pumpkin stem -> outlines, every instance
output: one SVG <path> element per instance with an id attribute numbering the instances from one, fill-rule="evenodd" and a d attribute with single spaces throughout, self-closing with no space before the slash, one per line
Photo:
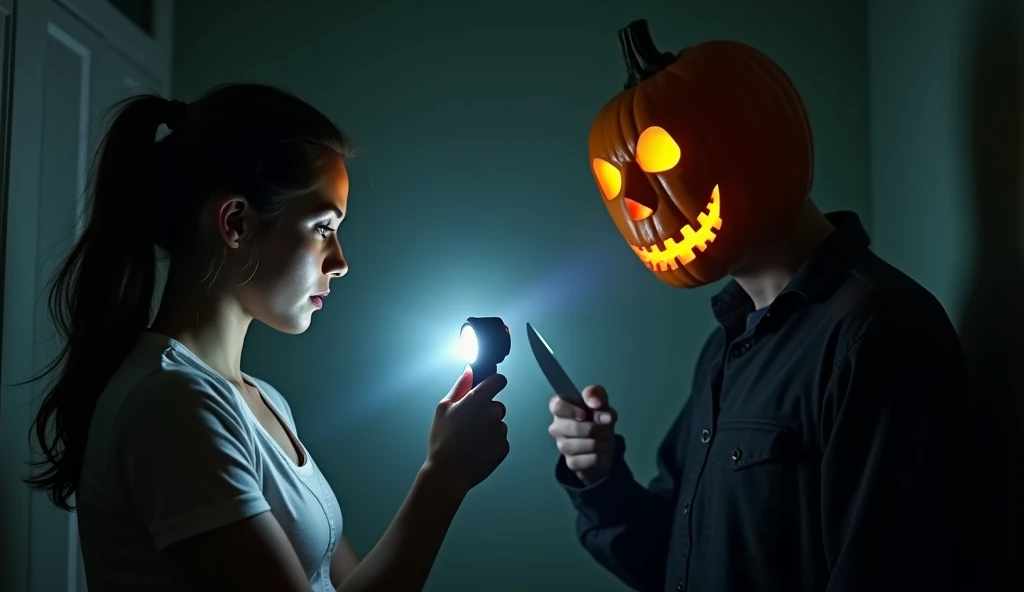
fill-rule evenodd
<path id="1" fill-rule="evenodd" d="M 627 68 L 627 80 L 623 88 L 629 88 L 652 76 L 676 60 L 675 55 L 658 51 L 650 34 L 646 20 L 641 19 L 632 22 L 627 26 L 619 30 L 619 38 Z"/>

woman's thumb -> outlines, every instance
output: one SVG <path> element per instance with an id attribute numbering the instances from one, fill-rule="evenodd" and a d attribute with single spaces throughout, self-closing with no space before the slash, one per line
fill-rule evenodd
<path id="1" fill-rule="evenodd" d="M 460 400 L 471 390 L 472 382 L 472 370 L 468 365 L 464 370 L 462 374 L 452 387 L 448 394 L 444 397 L 443 401 L 453 403 Z"/>

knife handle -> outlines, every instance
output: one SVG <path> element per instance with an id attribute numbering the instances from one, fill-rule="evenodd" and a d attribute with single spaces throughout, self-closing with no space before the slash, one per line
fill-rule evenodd
<path id="1" fill-rule="evenodd" d="M 593 421 L 593 410 L 586 405 L 581 396 L 577 397 L 575 394 L 569 395 L 565 395 L 560 393 L 556 393 L 559 398 L 575 406 L 582 408 L 585 412 L 585 416 L 584 421 Z"/>

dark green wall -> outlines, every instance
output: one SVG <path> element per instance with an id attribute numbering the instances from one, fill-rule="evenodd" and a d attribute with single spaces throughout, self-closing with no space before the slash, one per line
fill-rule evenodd
<path id="1" fill-rule="evenodd" d="M 1013 0 L 949 0 L 939 4 L 925 0 L 908 0 L 898 3 L 874 0 L 870 1 L 870 80 L 872 205 L 876 251 L 920 281 L 940 298 L 953 318 L 961 324 L 978 290 L 1004 292 L 1024 287 L 1018 280 L 1024 249 L 1020 177 L 1022 166 L 1022 63 L 1021 58 L 1022 12 Z M 988 290 L 991 283 L 1001 286 L 999 290 Z"/>
<path id="2" fill-rule="evenodd" d="M 1024 456 L 1021 440 L 1024 412 L 1024 231 L 1024 120 L 1022 43 L 1024 14 L 1019 0 L 871 0 L 869 4 L 872 203 L 876 251 L 937 294 L 958 327 L 973 373 L 971 395 L 982 415 L 974 422 L 965 418 L 961 429 L 985 451 L 971 467 L 951 467 L 951 479 L 966 479 L 965 470 L 973 469 L 994 481 L 976 483 L 986 500 L 986 507 L 969 510 L 974 521 L 987 522 L 984 511 L 991 511 L 995 525 L 986 526 L 985 539 L 997 542 L 992 557 L 1008 550 L 1016 557 L 996 559 L 993 569 L 1015 566 L 1016 589 L 1024 589 L 1024 558 L 1015 542 L 990 534 L 1001 529 L 1007 537 L 1024 532 L 1021 510 Z"/>
<path id="3" fill-rule="evenodd" d="M 256 325 L 250 333 L 244 360 L 246 370 L 273 382 L 291 401 L 302 437 L 334 486 L 345 511 L 345 533 L 363 554 L 387 527 L 423 458 L 433 407 L 462 369 L 449 348 L 466 316 L 499 315 L 512 328 L 513 350 L 501 369 L 511 380 L 504 394 L 512 453 L 494 476 L 471 493 L 450 532 L 427 587 L 432 591 L 625 590 L 577 546 L 569 502 L 551 478 L 557 452 L 547 432 L 549 391 L 526 346 L 524 325 L 529 320 L 541 329 L 578 383 L 601 382 L 608 387 L 629 447 L 627 458 L 640 479 L 652 477 L 654 448 L 687 397 L 694 356 L 712 326 L 708 299 L 717 286 L 684 292 L 661 284 L 642 267 L 613 227 L 587 167 L 586 141 L 591 118 L 624 81 L 616 30 L 634 18 L 647 18 L 657 43 L 667 50 L 714 38 L 734 38 L 758 46 L 782 64 L 802 91 L 814 125 L 817 167 L 814 197 L 825 209 L 854 208 L 870 227 L 866 2 L 642 2 L 523 2 L 487 10 L 478 2 L 304 2 L 265 8 L 254 2 L 179 0 L 176 16 L 175 96 L 188 100 L 219 81 L 252 80 L 284 85 L 324 110 L 349 132 L 362 152 L 350 165 L 353 184 L 349 217 L 340 234 L 351 266 L 306 334 L 292 338 Z"/>

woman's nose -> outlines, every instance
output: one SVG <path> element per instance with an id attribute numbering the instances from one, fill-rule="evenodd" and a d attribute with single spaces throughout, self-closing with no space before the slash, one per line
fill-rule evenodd
<path id="1" fill-rule="evenodd" d="M 349 267 L 347 262 L 339 245 L 325 260 L 323 270 L 324 274 L 330 277 L 338 278 L 344 276 L 348 271 Z"/>

